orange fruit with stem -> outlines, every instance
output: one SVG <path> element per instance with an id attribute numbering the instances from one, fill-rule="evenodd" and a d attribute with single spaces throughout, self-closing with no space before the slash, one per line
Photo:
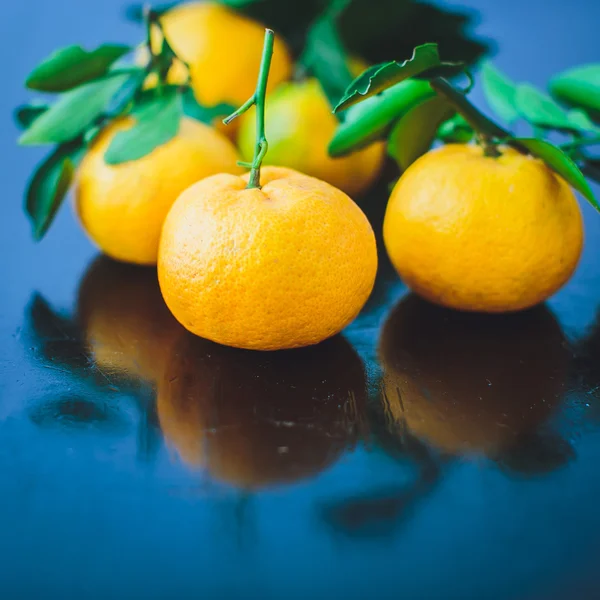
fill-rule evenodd
<path id="1" fill-rule="evenodd" d="M 583 223 L 577 199 L 567 183 L 539 159 L 524 155 L 509 147 L 500 147 L 500 156 L 486 156 L 483 148 L 476 145 L 451 144 L 427 153 L 409 167 L 393 189 L 386 211 L 383 231 L 385 244 L 391 261 L 406 284 L 426 299 L 445 306 L 467 311 L 502 312 L 521 310 L 542 302 L 568 281 L 577 266 L 583 243 Z"/>
<path id="2" fill-rule="evenodd" d="M 352 196 L 361 194 L 371 186 L 379 174 L 385 158 L 385 147 L 383 142 L 377 142 L 346 156 L 335 158 L 328 154 L 328 145 L 334 135 L 338 122 L 317 79 L 309 79 L 302 82 L 288 82 L 281 85 L 268 96 L 266 106 L 269 116 L 266 131 L 269 142 L 269 151 L 263 164 L 289 167 L 328 182 Z M 244 159 L 249 160 L 253 154 L 256 129 L 253 115 L 250 111 L 242 117 L 238 139 L 239 148 Z"/>
<path id="3" fill-rule="evenodd" d="M 222 344 L 248 349 L 271 350 L 300 347 L 318 343 L 340 331 L 354 319 L 370 295 L 377 270 L 377 254 L 374 234 L 366 216 L 345 193 L 324 182 L 288 169 L 272 167 L 259 168 L 268 146 L 264 132 L 264 105 L 273 33 L 268 29 L 256 92 L 228 121 L 257 103 L 257 144 L 250 174 L 244 177 L 222 174 L 207 178 L 190 187 L 179 197 L 166 218 L 161 237 L 158 264 L 159 280 L 163 297 L 176 318 L 192 333 Z"/>
<path id="4" fill-rule="evenodd" d="M 205 179 L 184 191 L 169 213 L 162 231 L 158 264 L 159 280 L 164 299 L 176 318 L 191 332 L 222 344 L 249 349 L 274 350 L 315 344 L 339 332 L 354 319 L 368 298 L 373 287 L 377 266 L 377 257 L 374 234 L 366 217 L 347 195 L 326 183 L 287 169 L 266 166 L 261 173 L 261 187 L 248 188 L 248 176 L 216 175 Z"/>
<path id="5" fill-rule="evenodd" d="M 162 29 L 170 44 L 181 61 L 176 61 L 169 73 L 168 80 L 173 83 L 180 83 L 187 78 L 187 69 L 181 60 L 189 66 L 192 87 L 199 103 L 209 108 L 223 102 L 235 106 L 240 105 L 253 93 L 255 86 L 255 74 L 260 64 L 264 28 L 261 24 L 217 2 L 187 2 L 169 10 L 159 18 Z M 282 40 L 277 39 L 274 44 L 274 50 L 268 87 L 268 91 L 291 76 L 293 65 L 288 48 Z M 152 45 L 156 52 L 161 41 L 161 33 L 154 28 L 152 32 Z M 148 50 L 140 49 L 138 59 Z"/>

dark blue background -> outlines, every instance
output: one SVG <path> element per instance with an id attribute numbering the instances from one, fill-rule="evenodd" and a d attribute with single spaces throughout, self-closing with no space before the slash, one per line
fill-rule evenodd
<path id="1" fill-rule="evenodd" d="M 529 478 L 512 476 L 485 459 L 472 456 L 442 464 L 442 478 L 401 513 L 359 533 L 330 525 L 322 516 L 325 507 L 356 497 L 377 497 L 410 485 L 415 476 L 414 460 L 390 456 L 375 443 L 360 444 L 314 478 L 253 492 L 235 489 L 186 468 L 160 441 L 149 458 L 140 450 L 143 415 L 134 396 L 117 388 L 86 391 L 91 399 L 108 397 L 118 412 L 118 426 L 40 427 L 30 416 L 37 405 L 79 386 L 62 370 L 39 359 L 26 322 L 27 308 L 36 289 L 67 314 L 72 311 L 80 278 L 96 252 L 65 206 L 44 242 L 34 245 L 21 207 L 25 182 L 44 151 L 17 148 L 11 110 L 29 97 L 21 83 L 30 68 L 57 46 L 79 41 L 89 47 L 106 40 L 134 43 L 141 37 L 137 26 L 124 21 L 122 0 L 26 0 L 4 4 L 0 23 L 4 85 L 0 96 L 1 215 L 0 270 L 0 598 L 139 598 L 202 597 L 294 598 L 315 597 L 434 599 L 519 599 L 600 598 L 598 563 L 600 556 L 600 436 L 589 415 L 599 400 L 593 381 L 580 381 L 575 373 L 556 425 L 577 455 L 562 469 Z M 512 77 L 543 85 L 553 73 L 577 64 L 600 60 L 597 43 L 600 3 L 589 0 L 486 0 L 467 4 L 482 14 L 476 32 L 497 41 L 497 64 Z M 600 217 L 584 206 L 587 241 L 582 262 L 573 280 L 549 302 L 573 348 L 593 325 L 600 296 Z M 380 296 L 346 333 L 366 363 L 373 391 L 377 389 L 376 347 L 381 323 L 405 289 L 394 277 L 380 283 Z M 483 107 L 480 90 L 473 96 Z"/>

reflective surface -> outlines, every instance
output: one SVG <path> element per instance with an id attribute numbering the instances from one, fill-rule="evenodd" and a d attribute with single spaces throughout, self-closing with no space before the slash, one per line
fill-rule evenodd
<path id="1" fill-rule="evenodd" d="M 600 218 L 584 206 L 587 241 L 582 262 L 573 280 L 546 305 L 517 315 L 493 317 L 459 314 L 431 306 L 408 293 L 383 256 L 375 292 L 359 319 L 342 335 L 312 349 L 261 355 L 220 347 L 185 333 L 164 307 L 153 270 L 134 268 L 98 258 L 66 207 L 45 242 L 34 246 L 19 207 L 27 175 L 42 153 L 15 149 L 12 125 L 1 133 L 5 200 L 2 207 L 2 297 L 0 301 L 0 596 L 4 598 L 297 598 L 314 597 L 437 599 L 550 599 L 599 597 L 600 408 Z M 482 3 L 482 33 L 498 40 L 500 67 L 542 85 L 548 74 L 576 63 L 598 59 L 590 42 L 600 10 L 590 2 L 532 2 L 524 16 L 518 2 Z M 28 68 L 52 48 L 72 39 L 77 28 L 87 26 L 89 42 L 136 39 L 136 28 L 119 19 L 116 0 L 93 5 L 72 0 L 53 3 L 31 2 L 10 5 L 4 23 L 19 23 L 3 36 L 24 48 L 8 65 L 9 90 L 0 98 L 2 115 L 26 96 L 18 87 Z M 378 231 L 385 199 L 385 187 L 362 201 Z M 554 37 L 568 18 L 569 39 Z"/>

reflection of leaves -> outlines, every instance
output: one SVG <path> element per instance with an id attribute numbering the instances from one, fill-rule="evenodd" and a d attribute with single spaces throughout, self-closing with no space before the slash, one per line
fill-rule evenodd
<path id="1" fill-rule="evenodd" d="M 70 319 L 62 315 L 51 307 L 47 300 L 41 294 L 35 293 L 29 305 L 29 321 L 31 325 L 32 332 L 40 341 L 57 340 L 75 340 L 79 339 L 79 330 L 74 322 Z"/>
<path id="2" fill-rule="evenodd" d="M 370 431 L 376 444 L 383 449 L 386 454 L 402 465 L 412 465 L 418 474 L 412 484 L 399 488 L 373 491 L 367 494 L 343 499 L 326 505 L 322 510 L 322 517 L 333 529 L 345 535 L 356 536 L 380 536 L 392 534 L 408 518 L 415 507 L 440 481 L 440 458 L 434 456 L 427 447 L 407 431 L 391 431 L 381 402 L 372 404 L 369 417 Z"/>
<path id="3" fill-rule="evenodd" d="M 416 501 L 423 495 L 424 490 L 418 485 L 407 489 L 397 489 L 372 492 L 366 495 L 348 498 L 325 506 L 322 510 L 322 518 L 334 529 L 346 535 L 355 536 L 377 536 L 393 534 L 398 526 L 407 518 Z"/>
<path id="4" fill-rule="evenodd" d="M 576 458 L 575 450 L 568 441 L 556 434 L 534 432 L 524 435 L 518 436 L 515 445 L 503 452 L 502 456 L 496 460 L 501 469 L 513 475 L 530 476 L 547 474 L 564 466 Z"/>
<path id="5" fill-rule="evenodd" d="M 114 397 L 109 392 L 120 392 L 120 396 L 129 395 L 134 397 L 139 411 L 138 458 L 145 462 L 152 461 L 163 441 L 157 419 L 154 391 L 148 393 L 148 385 L 127 373 L 114 372 L 106 373 L 97 366 L 84 339 L 85 335 L 77 319 L 66 316 L 53 308 L 44 297 L 36 292 L 27 307 L 25 332 L 34 346 L 36 363 L 41 362 L 44 367 L 60 371 L 60 382 L 68 389 L 80 390 L 77 395 L 62 395 L 41 399 L 35 402 L 29 412 L 30 419 L 38 426 L 46 428 L 53 427 L 64 429 L 87 429 L 120 434 L 130 428 L 129 419 L 119 407 L 110 403 L 109 398 Z"/>
<path id="6" fill-rule="evenodd" d="M 40 427 L 47 428 L 56 427 L 68 429 L 75 429 L 92 428 L 99 431 L 120 431 L 127 428 L 126 417 L 119 409 L 104 402 L 95 402 L 79 396 L 65 396 L 36 402 L 29 412 L 29 417 L 33 423 Z"/>
<path id="7" fill-rule="evenodd" d="M 577 341 L 574 351 L 574 362 L 572 370 L 575 381 L 575 388 L 583 394 L 587 405 L 586 416 L 594 426 L 600 425 L 600 311 L 587 335 L 583 338 Z"/>
<path id="8" fill-rule="evenodd" d="M 84 345 L 81 339 L 77 325 L 70 319 L 62 315 L 53 309 L 44 297 L 36 293 L 28 306 L 28 318 L 30 333 L 34 339 L 42 357 L 50 363 L 77 369 L 83 368 L 89 364 Z"/>
<path id="9" fill-rule="evenodd" d="M 154 393 L 149 396 L 138 394 L 138 405 L 140 412 L 140 417 L 137 438 L 138 457 L 142 462 L 149 463 L 155 458 L 162 444 L 163 438 L 158 416 Z"/>
<path id="10" fill-rule="evenodd" d="M 42 295 L 35 293 L 29 304 L 26 317 L 27 325 L 26 331 L 34 345 L 36 358 L 44 363 L 48 367 L 61 369 L 66 375 L 70 375 L 76 382 L 89 381 L 92 385 L 102 388 L 119 389 L 123 391 L 137 391 L 140 383 L 123 373 L 106 373 L 98 368 L 95 364 L 77 320 L 63 315 L 52 307 Z"/>

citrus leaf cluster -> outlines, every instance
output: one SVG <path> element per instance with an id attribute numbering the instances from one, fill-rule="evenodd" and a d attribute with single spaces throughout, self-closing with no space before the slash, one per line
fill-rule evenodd
<path id="1" fill-rule="evenodd" d="M 54 150 L 38 167 L 31 178 L 26 192 L 25 209 L 31 222 L 34 239 L 40 239 L 45 235 L 73 181 L 75 170 L 85 152 L 86 140 L 91 140 L 88 131 L 97 126 L 105 112 L 106 104 L 133 78 L 133 71 L 117 68 L 114 64 L 132 49 L 121 45 L 103 45 L 90 51 L 74 45 L 55 51 L 30 72 L 26 80 L 27 88 L 41 92 L 60 94 L 54 103 L 38 100 L 15 109 L 15 120 L 24 131 L 18 141 L 23 145 L 37 145 L 56 144 Z"/>
<path id="2" fill-rule="evenodd" d="M 595 107 L 600 107 L 600 64 L 575 68 L 553 77 L 549 84 L 549 95 L 528 83 L 515 83 L 490 63 L 485 63 L 481 71 L 483 88 L 488 104 L 500 118 L 511 125 L 523 119 L 531 128 L 536 137 L 528 139 L 516 139 L 517 143 L 523 146 L 532 154 L 545 161 L 548 166 L 560 174 L 596 208 L 600 208 L 582 172 L 599 182 L 600 178 L 593 168 L 596 158 L 589 155 L 586 149 L 600 144 L 600 114 Z M 549 140 L 564 137 L 568 139 L 557 145 Z"/>
<path id="3" fill-rule="evenodd" d="M 437 44 L 430 43 L 416 47 L 410 59 L 376 65 L 366 70 L 349 85 L 334 110 L 343 114 L 342 121 L 330 143 L 329 152 L 334 157 L 352 152 L 377 139 L 388 138 L 389 152 L 403 171 L 430 148 L 435 140 L 464 143 L 476 136 L 487 154 L 494 156 L 500 154 L 503 143 L 542 160 L 577 190 L 600 212 L 600 208 L 582 171 L 592 178 L 597 177 L 596 158 L 586 155 L 585 148 L 600 143 L 599 128 L 595 122 L 600 86 L 600 64 L 597 70 L 591 65 L 555 77 L 550 84 L 551 97 L 528 83 L 516 84 L 489 63 L 485 63 L 481 71 L 484 92 L 495 115 L 510 126 L 521 119 L 529 124 L 533 132 L 532 138 L 518 138 L 502 125 L 486 115 L 470 102 L 467 90 L 461 90 L 447 78 L 457 74 L 457 64 L 441 61 Z M 555 136 L 567 136 L 568 141 L 561 144 L 554 143 Z M 386 99 L 395 95 L 395 101 L 388 104 Z"/>
<path id="4" fill-rule="evenodd" d="M 391 56 L 402 56 L 415 46 L 431 40 L 439 41 L 445 56 L 458 57 L 471 65 L 489 50 L 490 43 L 476 38 L 468 31 L 475 18 L 469 13 L 446 7 L 440 8 L 412 0 L 290 0 L 215 0 L 234 10 L 254 19 L 277 32 L 286 42 L 297 62 L 299 75 L 310 74 L 318 79 L 331 105 L 335 106 L 352 80 L 348 67 L 351 58 L 359 58 L 367 63 L 379 63 Z M 141 4 L 133 4 L 125 11 L 129 19 L 143 21 L 143 8 Z M 158 6 L 153 9 L 161 14 L 179 4 L 175 2 Z"/>
<path id="5" fill-rule="evenodd" d="M 284 37 L 298 59 L 299 66 L 318 79 L 331 105 L 336 106 L 352 79 L 348 67 L 352 57 L 359 57 L 367 63 L 378 63 L 390 56 L 401 56 L 414 47 L 434 39 L 440 43 L 446 56 L 459 57 L 470 65 L 489 51 L 489 44 L 474 37 L 467 32 L 474 18 L 468 13 L 427 5 L 411 0 L 296 0 L 220 0 L 224 3 L 264 23 Z M 344 121 L 344 114 L 336 113 L 340 119 Z"/>
<path id="6" fill-rule="evenodd" d="M 20 145 L 55 145 L 53 151 L 37 168 L 30 181 L 26 193 L 25 210 L 31 222 L 34 238 L 39 240 L 45 235 L 74 179 L 74 174 L 88 147 L 106 127 L 117 119 L 128 117 L 132 119 L 132 127 L 115 135 L 105 154 L 107 164 L 115 165 L 141 158 L 177 135 L 183 115 L 210 124 L 214 118 L 228 114 L 233 107 L 223 104 L 213 107 L 204 107 L 198 104 L 188 82 L 174 87 L 164 82 L 176 56 L 165 37 L 158 53 L 151 54 L 146 66 L 125 65 L 120 60 L 133 50 L 130 46 L 106 44 L 90 51 L 75 45 L 56 50 L 31 71 L 26 80 L 28 89 L 56 96 L 18 107 L 15 112 L 15 120 L 23 130 L 19 140 Z M 150 74 L 157 75 L 158 84 L 155 88 L 143 89 Z M 148 18 L 148 32 L 157 21 L 157 15 L 152 12 Z"/>
<path id="7" fill-rule="evenodd" d="M 316 77 L 320 84 L 331 106 L 335 105 L 353 79 L 349 66 L 349 56 L 340 35 L 338 22 L 340 14 L 346 9 L 351 0 L 333 0 L 322 15 L 318 18 L 308 30 L 304 51 L 298 61 L 302 69 Z"/>

